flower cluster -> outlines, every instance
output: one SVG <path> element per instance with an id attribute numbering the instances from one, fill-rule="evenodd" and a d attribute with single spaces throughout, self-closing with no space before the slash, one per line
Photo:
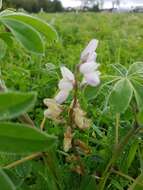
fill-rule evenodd
<path id="1" fill-rule="evenodd" d="M 98 85 L 100 82 L 100 73 L 98 70 L 99 64 L 96 63 L 96 59 L 97 55 L 95 51 L 99 42 L 95 39 L 94 39 L 90 41 L 90 42 L 81 54 L 79 69 L 80 73 L 83 75 L 83 79 L 80 85 L 73 73 L 67 68 L 63 65 L 61 68 L 62 79 L 60 80 L 58 85 L 59 91 L 53 99 L 44 99 L 44 104 L 49 108 L 45 110 L 44 114 L 45 118 L 48 118 L 56 122 L 60 122 L 64 120 L 61 119 L 61 114 L 64 110 L 62 105 L 67 99 L 71 91 L 74 90 L 76 91 L 81 85 L 86 84 L 94 87 Z M 86 118 L 86 113 L 82 110 L 78 101 L 78 98 L 76 97 L 75 96 L 70 107 L 71 112 L 69 111 L 72 122 L 71 124 L 65 122 L 66 126 L 66 129 L 64 135 L 64 151 L 67 152 L 72 148 L 73 136 L 74 129 L 75 127 L 79 129 L 80 130 L 84 130 L 90 127 L 91 123 L 90 119 Z M 74 147 L 78 146 L 78 148 L 83 149 L 85 149 L 86 145 L 81 141 L 76 141 L 75 145 Z M 88 148 L 86 148 L 85 153 L 89 152 Z M 77 96 L 77 92 L 76 95 Z"/>

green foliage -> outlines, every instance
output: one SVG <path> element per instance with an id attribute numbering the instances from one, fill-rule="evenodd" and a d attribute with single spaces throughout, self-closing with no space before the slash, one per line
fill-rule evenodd
<path id="1" fill-rule="evenodd" d="M 113 106 L 114 111 L 117 113 L 121 113 L 125 111 L 128 107 L 132 97 L 133 92 L 132 85 L 131 87 L 129 80 L 125 78 L 126 79 L 122 79 L 117 82 L 113 88 L 113 89 L 110 96 L 110 101 L 109 99 L 111 107 Z"/>
<path id="2" fill-rule="evenodd" d="M 47 23 L 28 15 L 20 13 L 15 13 L 11 11 L 2 11 L 0 15 L 0 22 L 8 29 L 9 29 L 17 41 L 21 43 L 27 50 L 33 53 L 42 55 L 44 52 L 44 42 L 43 44 L 41 33 L 45 35 L 48 40 L 48 42 L 52 42 L 57 40 L 57 34 L 55 30 L 49 25 Z M 1 36 L 2 39 L 7 41 L 10 41 L 11 38 L 8 37 L 7 33 L 3 33 Z M 5 34 L 5 39 L 4 37 Z"/>
<path id="3" fill-rule="evenodd" d="M 0 152 L 2 152 L 8 154 L 12 153 L 13 154 L 25 154 L 43 151 L 48 151 L 53 145 L 56 139 L 52 136 L 50 136 L 44 133 L 33 127 L 32 129 L 32 127 L 21 124 L 12 123 L 8 123 L 2 122 L 4 123 L 0 123 Z"/>
<path id="4" fill-rule="evenodd" d="M 36 94 L 34 93 L 29 93 L 11 92 L 3 92 L 5 93 L 0 93 L 0 120 L 10 119 L 14 117 L 18 116 L 23 113 L 24 113 L 33 106 L 36 100 Z"/>
<path id="5" fill-rule="evenodd" d="M 8 190 L 16 190 L 16 188 L 13 183 L 10 179 L 5 173 L 5 172 L 0 169 L 0 181 L 1 189 Z"/>

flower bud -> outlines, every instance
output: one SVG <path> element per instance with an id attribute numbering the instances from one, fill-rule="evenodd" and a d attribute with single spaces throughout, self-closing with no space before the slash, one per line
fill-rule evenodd
<path id="1" fill-rule="evenodd" d="M 86 48 L 85 48 L 81 54 L 81 60 L 82 62 L 86 62 L 90 54 L 91 56 L 93 52 L 94 53 L 98 45 L 98 40 L 94 39 L 90 41 Z"/>
<path id="2" fill-rule="evenodd" d="M 74 75 L 69 69 L 64 66 L 62 66 L 61 69 L 61 71 L 63 78 L 64 79 L 73 83 L 74 83 L 75 80 Z"/>

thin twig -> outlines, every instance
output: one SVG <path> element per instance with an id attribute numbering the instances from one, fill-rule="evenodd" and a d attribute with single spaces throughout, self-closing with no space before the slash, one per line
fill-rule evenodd
<path id="1" fill-rule="evenodd" d="M 10 169 L 15 167 L 25 162 L 33 159 L 37 157 L 42 156 L 42 155 L 41 151 L 40 153 L 36 153 L 29 156 L 23 158 L 14 162 L 3 167 L 1 168 L 6 169 Z"/>

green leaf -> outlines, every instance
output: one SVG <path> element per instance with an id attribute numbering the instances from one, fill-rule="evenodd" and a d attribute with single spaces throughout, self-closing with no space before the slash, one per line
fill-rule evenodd
<path id="1" fill-rule="evenodd" d="M 52 42 L 57 40 L 58 38 L 57 32 L 55 31 L 53 27 L 46 22 L 36 17 L 34 17 L 30 15 L 28 15 L 21 13 L 10 12 L 10 13 L 2 16 L 5 18 L 14 19 L 18 21 L 21 21 L 27 24 L 28 24 L 34 28 L 45 36 L 48 42 Z"/>
<path id="2" fill-rule="evenodd" d="M 132 80 L 133 89 L 135 97 L 139 110 L 142 111 L 143 109 L 143 85 L 140 83 L 134 80 L 133 82 Z"/>
<path id="3" fill-rule="evenodd" d="M 136 141 L 133 141 L 129 150 L 128 156 L 127 159 L 127 169 L 130 167 L 135 157 L 137 149 L 138 149 L 138 140 L 134 140 Z"/>
<path id="4" fill-rule="evenodd" d="M 129 79 L 124 78 L 120 80 L 119 80 L 114 86 L 112 90 L 110 95 L 109 100 L 111 107 L 116 113 L 120 113 L 125 112 L 125 111 L 128 107 L 132 97 L 133 91 L 132 87 L 129 81 L 127 80 Z"/>
<path id="5" fill-rule="evenodd" d="M 16 188 L 13 183 L 10 179 L 5 173 L 5 172 L 0 169 L 0 188 L 3 190 L 16 190 Z"/>
<path id="6" fill-rule="evenodd" d="M 44 49 L 41 36 L 40 35 L 34 28 L 27 24 L 23 22 L 15 20 L 15 19 L 0 17 L 0 21 L 10 30 L 16 39 L 18 41 L 28 50 L 34 53 L 39 54 L 43 54 L 44 50 Z"/>
<path id="7" fill-rule="evenodd" d="M 24 113 L 34 105 L 36 98 L 36 94 L 32 92 L 33 93 L 28 93 L 10 92 L 2 92 L 4 93 L 0 93 L 0 120 L 9 119 L 13 118 Z"/>
<path id="8" fill-rule="evenodd" d="M 143 62 L 136 62 L 130 66 L 128 71 L 128 75 L 132 75 L 143 74 Z"/>
<path id="9" fill-rule="evenodd" d="M 23 124 L 9 123 L 4 122 L 0 123 L 0 152 L 8 153 L 8 154 L 12 153 L 19 154 L 26 154 L 30 153 L 46 151 L 49 150 L 54 143 L 55 141 L 55 137 L 45 134 L 47 133 L 42 132 L 36 128 L 32 127 Z"/>

